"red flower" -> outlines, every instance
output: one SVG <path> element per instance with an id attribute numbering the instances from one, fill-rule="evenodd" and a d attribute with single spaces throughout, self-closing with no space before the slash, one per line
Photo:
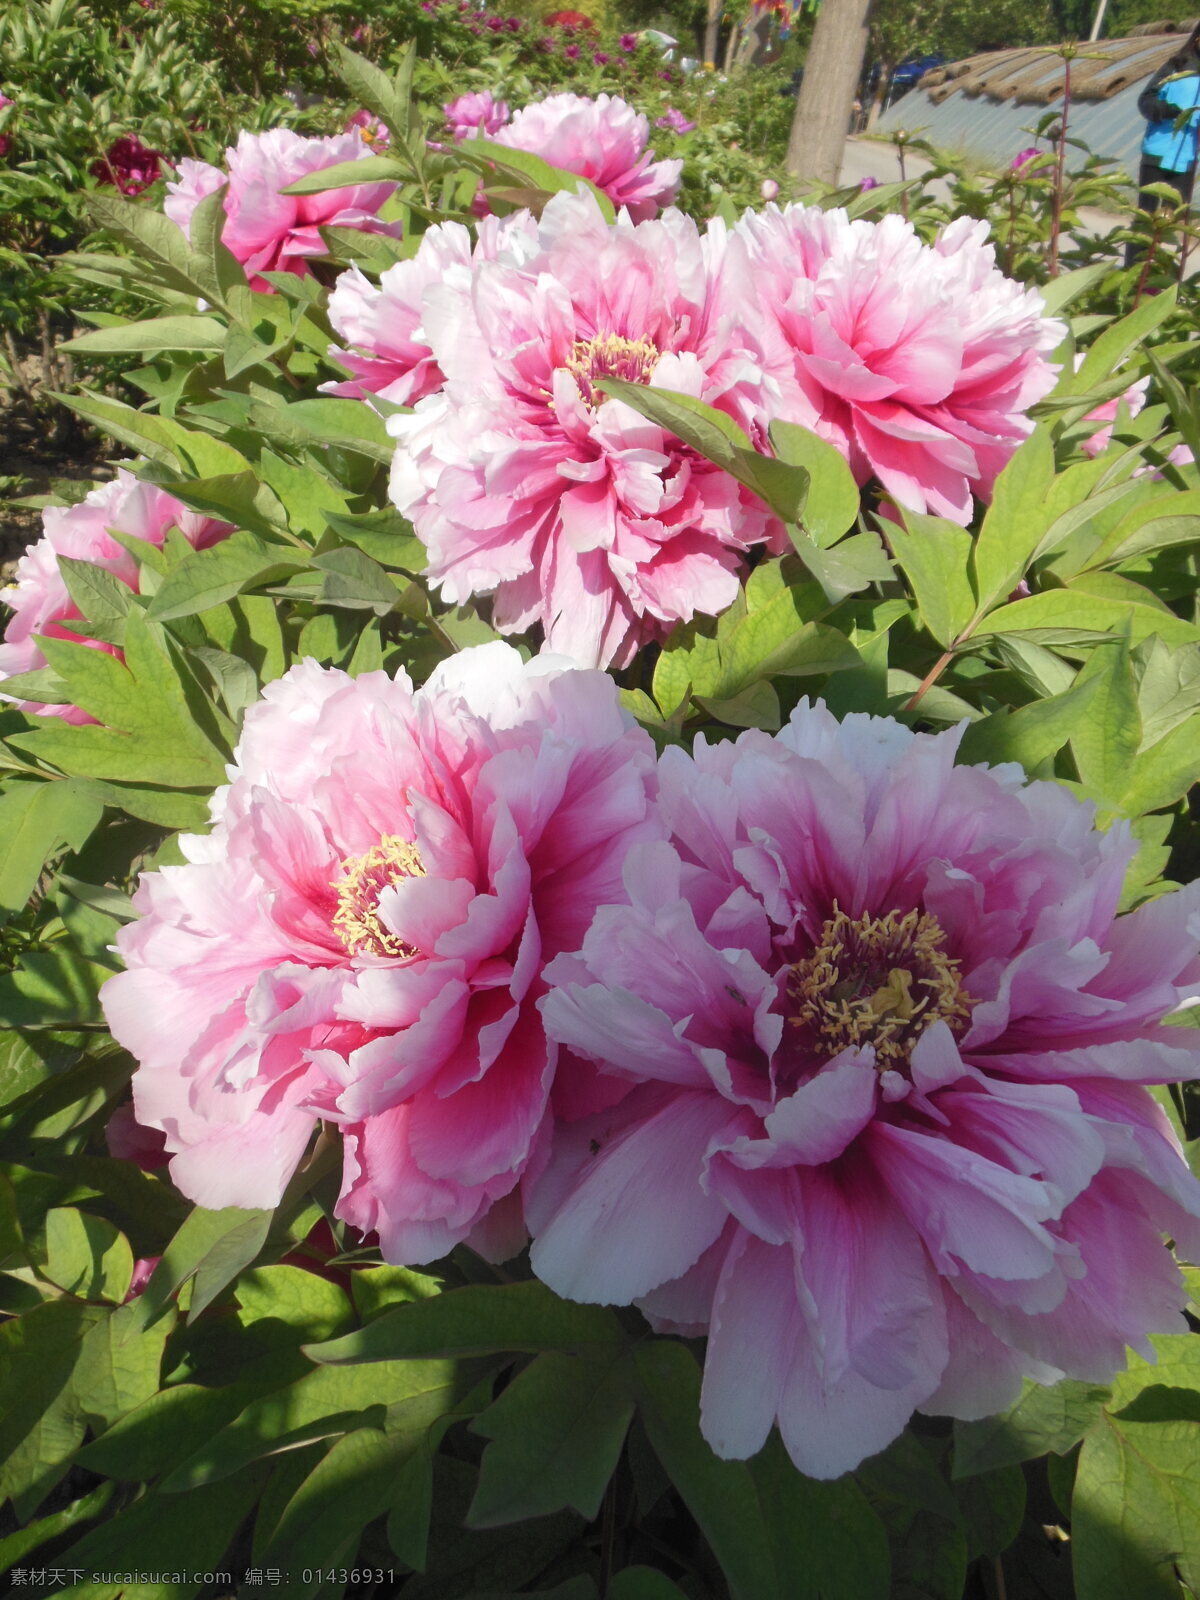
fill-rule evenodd
<path id="1" fill-rule="evenodd" d="M 115 185 L 121 194 L 136 197 L 160 178 L 162 153 L 144 145 L 135 134 L 116 139 L 104 156 L 91 163 L 89 171 L 101 185 Z"/>

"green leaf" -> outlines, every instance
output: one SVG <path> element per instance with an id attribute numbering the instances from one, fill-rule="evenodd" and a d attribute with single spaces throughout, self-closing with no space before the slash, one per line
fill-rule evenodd
<path id="1" fill-rule="evenodd" d="M 1078 682 L 1064 693 L 1035 701 L 1014 711 L 1004 710 L 993 713 L 968 727 L 960 745 L 958 759 L 963 764 L 1017 761 L 1030 773 L 1059 751 L 1082 725 L 1100 686 L 1095 678 L 1084 683 Z"/>
<path id="2" fill-rule="evenodd" d="M 39 1520 L 0 1539 L 0 1570 L 10 1570 L 20 1564 L 23 1558 L 44 1544 L 59 1537 L 81 1523 L 86 1523 L 100 1516 L 113 1496 L 116 1485 L 110 1482 L 102 1482 L 90 1492 L 61 1510 Z"/>
<path id="3" fill-rule="evenodd" d="M 776 457 L 789 465 L 804 467 L 810 480 L 803 511 L 803 526 L 819 548 L 825 549 L 836 543 L 855 523 L 861 504 L 861 493 L 842 453 L 810 430 L 778 419 L 770 424 L 769 438 Z"/>
<path id="4" fill-rule="evenodd" d="M 1106 260 L 1061 274 L 1038 288 L 1044 304 L 1044 315 L 1048 317 L 1056 316 L 1075 300 L 1092 288 L 1112 270 L 1110 262 Z"/>
<path id="5" fill-rule="evenodd" d="M 808 470 L 754 452 L 744 431 L 729 416 L 690 395 L 607 377 L 596 385 L 603 391 L 676 436 L 759 496 L 786 524 L 800 520 L 809 486 Z"/>
<path id="6" fill-rule="evenodd" d="M 315 1361 L 328 1364 L 360 1363 L 409 1357 L 462 1356 L 504 1351 L 580 1350 L 623 1343 L 624 1337 L 620 1324 L 607 1308 L 563 1301 L 538 1281 L 501 1285 L 472 1285 L 407 1305 L 377 1318 L 365 1328 L 334 1341 L 305 1346 L 305 1354 Z"/>
<path id="7" fill-rule="evenodd" d="M 453 154 L 457 160 L 483 173 L 486 180 L 491 178 L 492 168 L 503 177 L 515 180 L 519 187 L 533 189 L 528 203 L 559 192 L 576 193 L 581 187 L 591 194 L 606 221 L 615 222 L 615 210 L 607 194 L 590 180 L 578 174 L 554 167 L 542 158 L 528 151 L 513 149 L 486 139 L 473 138 L 456 147 Z M 484 186 L 494 188 L 494 182 L 488 181 Z"/>
<path id="8" fill-rule="evenodd" d="M 136 352 L 158 353 L 172 350 L 209 352 L 223 349 L 227 331 L 218 319 L 206 316 L 168 315 L 89 331 L 64 342 L 60 349 L 83 354 L 122 354 Z"/>
<path id="9" fill-rule="evenodd" d="M 312 171 L 282 189 L 280 193 L 291 196 L 304 196 L 357 185 L 385 181 L 403 181 L 408 174 L 406 167 L 389 156 L 371 155 L 359 159 L 349 160 Z"/>
<path id="10" fill-rule="evenodd" d="M 236 1297 L 242 1309 L 242 1321 L 250 1321 L 268 1317 L 280 1320 L 300 1330 L 306 1340 L 324 1340 L 338 1336 L 353 1320 L 351 1305 L 344 1292 L 335 1284 L 314 1273 L 290 1264 L 254 1268 L 242 1273 L 237 1282 Z"/>
<path id="11" fill-rule="evenodd" d="M 0 1027 L 29 1028 L 60 1028 L 66 1025 L 100 1023 L 103 1017 L 98 998 L 100 987 L 112 974 L 110 969 L 84 959 L 68 947 L 58 946 L 52 949 L 23 956 L 12 971 L 0 976 Z"/>
<path id="12" fill-rule="evenodd" d="M 896 576 L 878 534 L 869 531 L 843 539 L 832 549 L 822 550 L 797 527 L 789 527 L 788 531 L 794 550 L 807 570 L 820 586 L 829 604 L 835 605 L 848 596 L 859 592 L 874 582 L 886 582 Z"/>
<path id="13" fill-rule="evenodd" d="M 327 525 L 344 540 L 352 544 L 385 567 L 398 569 L 415 576 L 428 564 L 425 548 L 413 531 L 411 525 L 393 509 L 385 509 L 352 516 L 327 512 L 325 518 Z"/>
<path id="14" fill-rule="evenodd" d="M 1156 744 L 1140 751 L 1126 776 L 1127 784 L 1120 792 L 1119 809 L 1128 816 L 1134 817 L 1171 805 L 1183 797 L 1200 778 L 1200 713 L 1175 727 Z"/>
<path id="15" fill-rule="evenodd" d="M 335 40 L 334 51 L 338 71 L 349 92 L 349 97 L 382 119 L 389 129 L 404 135 L 410 130 L 410 88 L 415 52 L 411 43 L 402 56 L 396 78 L 392 79 L 376 65 Z"/>
<path id="16" fill-rule="evenodd" d="M 1046 590 L 1003 606 L 988 615 L 976 638 L 986 634 L 1023 633 L 1046 645 L 1088 642 L 1099 636 L 1118 632 L 1129 623 L 1131 644 L 1136 645 L 1155 633 L 1171 648 L 1200 641 L 1200 628 L 1152 605 L 1149 591 L 1140 591 L 1146 598 L 1119 599 L 1074 585 L 1067 588 Z"/>
<path id="17" fill-rule="evenodd" d="M 492 1441 L 484 1453 L 477 1490 L 467 1521 L 474 1528 L 494 1527 L 573 1507 L 589 1522 L 597 1516 L 604 1491 L 614 1471 L 634 1411 L 629 1354 L 619 1346 L 573 1356 L 550 1350 L 538 1356 L 473 1424 L 471 1429 Z"/>
<path id="18" fill-rule="evenodd" d="M 970 579 L 972 540 L 967 530 L 945 520 L 905 511 L 905 528 L 889 527 L 888 537 L 896 561 L 911 584 L 923 624 L 944 650 L 949 648 L 958 640 L 976 613 L 976 598 Z"/>
<path id="19" fill-rule="evenodd" d="M 1083 1443 L 1073 1492 L 1071 1514 L 1073 1569 L 1078 1600 L 1157 1600 L 1178 1600 L 1180 1579 L 1193 1593 L 1200 1585 L 1200 1421 L 1137 1421 L 1106 1415 Z"/>
<path id="20" fill-rule="evenodd" d="M 164 1478 L 163 1488 L 173 1494 L 222 1478 L 255 1460 L 304 1441 L 343 1435 L 359 1426 L 379 1427 L 385 1431 L 410 1434 L 424 1431 L 462 1400 L 479 1380 L 480 1369 L 470 1362 L 444 1361 L 379 1361 L 355 1368 L 323 1367 L 312 1371 L 286 1387 L 252 1400 L 241 1413 Z"/>
<path id="21" fill-rule="evenodd" d="M 659 1570 L 643 1566 L 627 1567 L 615 1574 L 608 1587 L 607 1600 L 686 1600 L 685 1593 Z"/>
<path id="22" fill-rule="evenodd" d="M 974 584 L 980 610 L 985 610 L 1009 595 L 1023 577 L 1040 541 L 1044 526 L 1043 515 L 1047 493 L 1054 476 L 1054 453 L 1048 429 L 1042 425 L 1021 445 L 997 478 L 991 503 L 974 546 L 973 559 Z"/>
<path id="23" fill-rule="evenodd" d="M 1200 490 L 1175 491 L 1140 502 L 1106 535 L 1084 563 L 1085 569 L 1116 565 L 1170 546 L 1200 542 Z"/>
<path id="24" fill-rule="evenodd" d="M 1087 350 L 1077 372 L 1067 370 L 1060 379 L 1055 393 L 1083 394 L 1121 367 L 1133 353 L 1146 344 L 1149 335 L 1173 312 L 1177 298 L 1177 288 L 1173 285 L 1160 294 L 1146 297 L 1138 307 L 1103 331 Z"/>
<path id="25" fill-rule="evenodd" d="M 76 1401 L 90 1421 L 110 1425 L 158 1393 L 164 1349 L 174 1326 L 174 1317 L 162 1317 L 148 1329 L 142 1325 L 133 1305 L 121 1307 L 93 1326 L 84 1337 L 74 1379 Z"/>
<path id="26" fill-rule="evenodd" d="M 372 610 L 377 617 L 386 615 L 395 607 L 399 593 L 396 585 L 382 567 L 359 549 L 342 547 L 314 557 L 313 566 L 325 574 L 319 597 L 323 603 L 358 610 Z"/>
<path id="27" fill-rule="evenodd" d="M 368 1322 L 399 1304 L 430 1298 L 443 1293 L 441 1280 L 407 1268 L 384 1265 L 354 1270 L 351 1277 L 351 1292 L 355 1308 L 363 1322 Z"/>
<path id="28" fill-rule="evenodd" d="M 250 408 L 249 425 L 263 430 L 269 436 L 293 445 L 326 447 L 337 444 L 379 463 L 390 464 L 395 448 L 382 417 L 369 406 L 358 400 L 324 397 L 285 403 L 257 403 Z"/>
<path id="29" fill-rule="evenodd" d="M 1028 1460 L 1048 1453 L 1063 1454 L 1073 1448 L 1095 1424 L 1110 1392 L 1101 1386 L 1067 1379 L 1050 1388 L 1027 1382 L 1019 1399 L 997 1416 L 977 1422 L 955 1422 L 953 1478 L 959 1479 Z"/>
<path id="30" fill-rule="evenodd" d="M 850 1600 L 853 1595 L 889 1593 L 887 1552 L 882 1531 L 853 1485 L 824 1484 L 803 1478 L 773 1445 L 751 1464 L 717 1459 L 699 1432 L 700 1375 L 693 1355 L 680 1343 L 660 1338 L 638 1348 L 639 1414 L 651 1445 L 715 1554 L 733 1600 Z"/>
<path id="31" fill-rule="evenodd" d="M 1070 738 L 1071 747 L 1081 779 L 1093 799 L 1114 808 L 1129 784 L 1129 775 L 1141 743 L 1141 725 L 1127 640 L 1119 637 L 1092 652 L 1077 681 L 1081 688 L 1094 681 L 1097 687 L 1089 705 L 1089 715 L 1081 720 Z"/>
<path id="32" fill-rule="evenodd" d="M 195 1277 L 188 1319 L 193 1322 L 258 1254 L 264 1244 L 273 1214 L 269 1211 L 234 1208 L 212 1211 L 196 1207 L 167 1246 L 142 1295 L 133 1303 L 144 1326 L 148 1326 L 185 1282 Z"/>
<path id="33" fill-rule="evenodd" d="M 68 685 L 73 701 L 99 720 L 100 726 L 43 725 L 37 732 L 13 737 L 10 743 L 77 775 L 111 780 L 211 790 L 224 780 L 228 746 L 221 747 L 219 727 L 173 643 L 156 624 L 135 607 L 127 617 L 124 661 L 65 640 L 46 638 L 42 649 Z"/>
<path id="34" fill-rule="evenodd" d="M 956 1500 L 923 1441 L 906 1431 L 883 1452 L 867 1460 L 855 1475 L 887 1529 L 892 1552 L 892 1594 L 923 1600 L 961 1600 L 968 1558 L 966 1535 Z"/>
<path id="35" fill-rule="evenodd" d="M 60 1290 L 87 1300 L 105 1299 L 119 1305 L 128 1291 L 133 1271 L 133 1256 L 125 1237 L 106 1219 L 68 1207 L 49 1210 L 45 1221 L 46 1277 Z"/>
<path id="36" fill-rule="evenodd" d="M 157 621 L 166 621 L 208 610 L 251 588 L 274 582 L 307 566 L 306 553 L 268 542 L 249 532 L 238 531 L 216 545 L 191 553 L 167 574 L 151 602 L 146 615 Z"/>
<path id="37" fill-rule="evenodd" d="M 997 1557 L 1017 1538 L 1024 1518 L 1026 1503 L 1026 1481 L 1020 1467 L 1015 1464 L 958 1480 L 952 1486 L 966 1533 L 968 1561 L 983 1556 Z"/>
<path id="38" fill-rule="evenodd" d="M 132 590 L 105 569 L 87 561 L 82 561 L 59 555 L 58 565 L 71 598 L 84 618 L 93 623 L 107 623 L 122 624 L 133 602 Z"/>
<path id="39" fill-rule="evenodd" d="M 1152 637 L 1135 652 L 1139 666 L 1138 701 L 1143 733 L 1143 748 L 1150 748 L 1200 708 L 1200 652 L 1190 646 L 1171 651 L 1156 637 Z"/>
<path id="40" fill-rule="evenodd" d="M 183 230 L 154 208 L 94 191 L 87 195 L 87 208 L 97 225 L 116 234 L 131 248 L 134 258 L 151 282 L 217 303 L 223 300 L 222 286 L 208 260 L 193 251 Z"/>
<path id="41" fill-rule="evenodd" d="M 117 1585 L 92 1591 L 90 1600 L 121 1595 L 139 1600 L 189 1600 L 206 1589 L 204 1574 L 233 1566 L 226 1553 L 238 1529 L 257 1499 L 263 1479 L 262 1469 L 252 1469 L 214 1484 L 202 1486 L 186 1497 L 175 1498 L 155 1491 L 147 1494 L 54 1558 L 62 1567 L 92 1573 L 137 1571 L 179 1574 L 180 1581 L 138 1586 Z"/>
<path id="42" fill-rule="evenodd" d="M 60 1479 L 85 1430 L 70 1385 L 85 1333 L 105 1313 L 76 1301 L 55 1299 L 0 1324 L 0 1498 L 19 1497 L 25 1516 L 33 1513 L 44 1494 Z"/>
<path id="43" fill-rule="evenodd" d="M 6 920 L 4 913 L 19 910 L 29 898 L 48 859 L 64 844 L 78 852 L 96 827 L 103 813 L 103 804 L 85 784 L 69 779 L 49 782 L 15 782 L 0 795 L 0 836 L 4 841 L 4 853 L 0 865 L 0 923 Z"/>

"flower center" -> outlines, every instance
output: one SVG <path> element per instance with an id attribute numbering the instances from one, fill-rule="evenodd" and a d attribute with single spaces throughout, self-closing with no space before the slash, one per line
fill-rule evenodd
<path id="1" fill-rule="evenodd" d="M 426 875 L 416 845 L 395 836 L 386 836 L 364 854 L 346 858 L 342 863 L 342 876 L 330 884 L 337 896 L 337 907 L 332 920 L 333 927 L 349 955 L 372 954 L 396 958 L 408 957 L 418 954 L 381 923 L 378 912 L 379 901 L 383 891 L 403 878 Z"/>
<path id="2" fill-rule="evenodd" d="M 936 1021 L 945 1020 L 956 1035 L 964 1032 L 973 1002 L 961 983 L 958 960 L 947 955 L 945 934 L 935 918 L 919 911 L 851 919 L 835 907 L 835 915 L 825 922 L 813 953 L 793 966 L 788 984 L 792 1025 L 805 1029 L 809 1046 L 829 1059 L 848 1047 L 874 1046 L 877 1070 L 903 1069 L 919 1036 Z"/>
<path id="3" fill-rule="evenodd" d="M 647 385 L 661 354 L 658 349 L 649 339 L 633 340 L 615 334 L 601 334 L 589 340 L 576 340 L 565 365 L 574 377 L 586 404 L 595 410 L 608 397 L 595 387 L 598 380 L 611 377 L 642 385 Z"/>

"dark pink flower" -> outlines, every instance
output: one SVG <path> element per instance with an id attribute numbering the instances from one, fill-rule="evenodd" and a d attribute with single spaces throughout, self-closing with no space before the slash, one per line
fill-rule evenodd
<path id="1" fill-rule="evenodd" d="M 0 647 L 0 691 L 6 678 L 36 670 L 47 664 L 38 642 L 40 636 L 80 641 L 72 625 L 82 616 L 69 591 L 58 561 L 62 557 L 85 561 L 106 571 L 136 593 L 140 589 L 141 567 L 112 533 L 112 529 L 159 547 L 173 526 L 196 548 L 205 548 L 227 537 L 231 525 L 189 510 L 163 489 L 139 480 L 122 467 L 112 482 L 93 488 L 82 502 L 68 507 L 48 507 L 42 512 L 43 536 L 28 548 L 16 567 L 14 585 L 0 593 L 12 611 Z M 85 724 L 94 720 L 78 707 L 17 701 L 23 710 Z M 86 647 L 120 655 L 116 646 L 84 637 Z"/>
<path id="2" fill-rule="evenodd" d="M 570 43 L 563 48 L 563 55 L 568 59 L 577 59 L 580 54 L 580 46 L 574 43 Z"/>
<path id="3" fill-rule="evenodd" d="M 997 475 L 1033 426 L 1027 411 L 1053 388 L 1057 370 L 1045 358 L 1063 338 L 1065 325 L 1045 316 L 1041 295 L 1007 278 L 997 269 L 986 223 L 960 218 L 942 230 L 932 245 L 923 245 L 910 224 L 894 213 L 877 222 L 849 219 L 844 211 L 791 205 L 746 213 L 735 228 L 748 242 L 756 267 L 756 287 L 793 351 L 796 381 L 804 397 L 797 412 L 786 415 L 839 447 L 860 484 L 874 474 L 900 505 L 968 524 L 975 494 L 986 500 Z"/>
<path id="4" fill-rule="evenodd" d="M 327 252 L 319 231 L 322 226 L 336 226 L 400 237 L 402 223 L 381 221 L 377 213 L 397 187 L 391 182 L 371 182 L 297 197 L 281 192 L 305 176 L 345 162 L 366 159 L 374 153 L 357 127 L 348 132 L 324 138 L 307 138 L 281 127 L 259 134 L 242 131 L 236 146 L 226 150 L 228 175 L 210 164 L 185 158 L 179 164 L 179 179 L 169 184 L 163 211 L 187 233 L 196 207 L 208 195 L 224 188 L 225 224 L 221 239 L 245 268 L 253 288 L 270 291 L 272 287 L 260 274 L 267 271 L 286 271 L 305 276 L 310 270 L 306 258 Z"/>
<path id="5" fill-rule="evenodd" d="M 868 175 L 861 178 L 859 186 L 861 191 L 866 192 L 871 190 L 879 186 L 877 179 L 872 176 Z"/>
<path id="6" fill-rule="evenodd" d="M 1125 1365 L 1127 1344 L 1154 1360 L 1148 1334 L 1185 1332 L 1186 1287 L 1161 1237 L 1168 1232 L 1188 1261 L 1200 1250 L 1200 1191 L 1164 1113 L 1143 1086 L 1198 1078 L 1200 1035 L 1161 1020 L 1200 992 L 1200 883 L 1116 916 L 1123 876 L 1137 845 L 1123 822 L 1099 831 L 1093 811 L 1055 783 L 1027 783 L 1016 767 L 954 766 L 961 729 L 920 736 L 890 719 L 851 714 L 843 722 L 804 701 L 781 733 L 663 752 L 658 807 L 671 841 L 634 846 L 625 869 L 629 903 L 600 910 L 579 953 L 555 960 L 542 1010 L 549 1035 L 614 1078 L 613 1109 L 558 1128 L 552 1159 L 525 1199 L 535 1273 L 569 1299 L 640 1306 L 659 1330 L 708 1337 L 700 1425 L 718 1456 L 743 1459 L 761 1448 L 774 1423 L 802 1473 L 833 1479 L 891 1443 L 915 1410 L 967 1419 L 989 1416 L 1015 1400 L 1023 1379 L 1107 1381 Z"/>
<path id="7" fill-rule="evenodd" d="M 461 141 L 469 137 L 480 136 L 490 139 L 509 121 L 510 113 L 508 103 L 495 98 L 489 89 L 464 94 L 443 106 L 447 123 L 456 141 Z"/>
<path id="8" fill-rule="evenodd" d="M 624 52 L 629 53 L 636 50 L 639 42 L 637 34 L 625 33 L 620 36 L 618 42 L 619 48 Z"/>
<path id="9" fill-rule="evenodd" d="M 691 131 L 696 127 L 696 123 L 687 119 L 682 112 L 673 107 L 668 107 L 664 114 L 655 120 L 655 126 L 669 129 L 680 134 L 685 134 Z"/>
<path id="10" fill-rule="evenodd" d="M 102 185 L 115 185 L 121 194 L 132 197 L 142 193 L 162 176 L 162 153 L 146 146 L 133 134 L 116 139 L 104 156 L 90 164 L 89 171 Z"/>
<path id="11" fill-rule="evenodd" d="M 743 247 L 715 223 L 705 236 L 679 211 L 648 222 L 606 224 L 592 196 L 559 194 L 543 210 L 537 252 L 520 261 L 507 254 L 452 270 L 423 292 L 421 325 L 447 385 L 387 425 L 398 441 L 390 494 L 427 546 L 430 576 L 452 604 L 491 591 L 494 625 L 511 632 L 542 624 L 547 647 L 589 665 L 627 664 L 639 646 L 698 613 L 716 615 L 736 600 L 743 552 L 783 532 L 758 500 L 667 432 L 598 388 L 599 379 L 614 377 L 693 395 L 725 411 L 762 443 L 766 417 L 784 408 L 777 373 L 786 374 L 790 359 L 755 297 Z"/>
<path id="12" fill-rule="evenodd" d="M 606 193 L 616 207 L 626 207 L 634 221 L 646 220 L 671 203 L 678 192 L 682 160 L 654 161 L 649 145 L 649 120 L 621 98 L 603 93 L 593 99 L 564 92 L 527 105 L 515 113 L 510 123 L 495 136 L 497 143 L 536 154 L 554 166 L 587 178 Z"/>
<path id="13" fill-rule="evenodd" d="M 307 660 L 273 683 L 247 713 L 229 784 L 214 797 L 212 831 L 180 841 L 187 862 L 143 875 L 134 904 L 141 915 L 118 938 L 126 969 L 103 987 L 110 1028 L 139 1061 L 132 1088 L 139 1119 L 165 1132 L 174 1182 L 206 1207 L 275 1205 L 321 1120 L 342 1127 L 346 1149 L 338 1215 L 363 1232 L 377 1232 L 386 1257 L 406 1264 L 437 1259 L 474 1230 L 479 1245 L 509 1255 L 524 1241 L 516 1184 L 543 1141 L 558 1053 L 548 1048 L 536 1006 L 545 961 L 580 942 L 594 908 L 620 894 L 620 865 L 632 844 L 659 831 L 649 812 L 656 765 L 651 741 L 621 709 L 612 679 L 543 658 L 526 664 L 509 645 L 493 644 L 462 651 L 438 667 L 421 689 L 377 671 L 354 678 Z"/>
<path id="14" fill-rule="evenodd" d="M 1054 156 L 1049 152 L 1040 150 L 1036 147 L 1030 147 L 1016 154 L 1010 165 L 1010 171 L 1027 176 L 1036 176 L 1048 164 L 1053 164 Z"/>

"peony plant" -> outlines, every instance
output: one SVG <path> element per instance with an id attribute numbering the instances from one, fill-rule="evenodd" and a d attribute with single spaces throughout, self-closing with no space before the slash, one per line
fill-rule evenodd
<path id="1" fill-rule="evenodd" d="M 561 1593 L 565 1600 L 751 1600 L 1186 1595 L 1197 1587 L 1200 913 L 1191 791 L 1200 768 L 1196 362 L 1170 291 L 1119 308 L 1089 269 L 1045 283 L 1006 277 L 978 216 L 943 217 L 894 186 L 687 213 L 671 198 L 712 192 L 648 149 L 667 100 L 521 90 L 508 106 L 408 50 L 391 72 L 335 43 L 327 16 L 308 40 L 345 74 L 347 101 L 297 111 L 309 132 L 243 130 L 219 167 L 175 150 L 168 195 L 92 193 L 103 248 L 65 266 L 106 303 L 67 350 L 115 375 L 67 399 L 124 454 L 115 480 L 45 508 L 0 622 L 0 1542 L 22 1588 L 217 1596 L 274 1584 L 305 1598 Z M 556 60 L 596 49 L 589 17 L 553 22 Z M 511 32 L 468 4 L 446 36 Z M 702 165 L 713 125 L 701 109 L 684 145 Z M 706 83 L 669 92 L 688 122 Z"/>

